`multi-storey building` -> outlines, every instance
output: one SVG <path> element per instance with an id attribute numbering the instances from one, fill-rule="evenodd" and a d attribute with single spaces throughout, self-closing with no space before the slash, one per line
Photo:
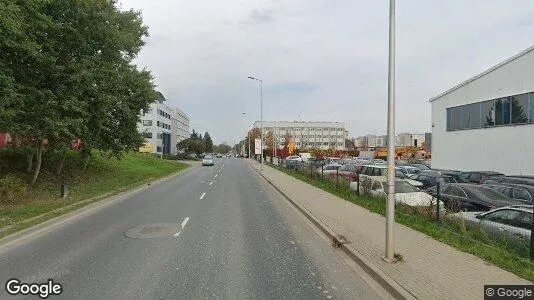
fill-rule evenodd
<path id="1" fill-rule="evenodd" d="M 141 112 L 141 121 L 138 125 L 138 129 L 144 136 L 146 141 L 144 146 L 140 148 L 140 152 L 145 152 L 163 154 L 177 154 L 176 144 L 183 139 L 188 137 L 189 127 L 189 117 L 182 111 L 176 108 L 171 107 L 164 103 L 166 99 L 160 92 L 158 100 L 150 105 L 149 109 Z"/>
<path id="2" fill-rule="evenodd" d="M 263 131 L 265 136 L 269 132 L 273 133 L 277 142 L 279 147 L 283 146 L 285 141 L 286 135 L 288 134 L 293 138 L 298 149 L 313 148 L 344 150 L 345 148 L 345 139 L 347 136 L 347 132 L 345 129 L 345 123 L 337 122 L 305 122 L 295 121 L 291 122 L 281 121 L 263 121 Z M 260 121 L 256 121 L 253 126 L 260 129 Z"/>

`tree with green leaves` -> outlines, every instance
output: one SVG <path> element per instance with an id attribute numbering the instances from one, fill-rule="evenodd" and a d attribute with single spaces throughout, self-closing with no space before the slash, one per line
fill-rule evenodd
<path id="1" fill-rule="evenodd" d="M 218 144 L 220 145 L 215 146 L 214 150 L 216 153 L 227 154 L 232 148 L 232 147 L 224 143 L 222 144 Z"/>
<path id="2" fill-rule="evenodd" d="M 214 148 L 213 142 L 208 132 L 205 132 L 203 139 L 203 142 L 205 146 L 205 151 L 210 153 L 213 152 L 213 148 Z"/>
<path id="3" fill-rule="evenodd" d="M 81 138 L 83 142 L 83 154 L 89 156 L 93 147 L 103 150 L 113 156 L 119 156 L 124 151 L 135 149 L 143 142 L 136 128 L 140 111 L 156 99 L 152 77 L 147 70 L 138 70 L 132 62 L 144 44 L 143 40 L 148 34 L 147 27 L 143 25 L 139 12 L 118 10 L 116 0 L 45 0 L 25 1 L 5 0 L 0 5 L 0 16 L 2 23 L 0 34 L 0 80 L 1 84 L 0 105 L 0 130 L 9 132 L 26 147 L 30 149 L 28 162 L 32 162 L 35 153 L 35 166 L 31 184 L 35 183 L 40 169 L 42 152 L 46 148 L 64 153 L 74 139 Z M 62 165 L 63 159 L 57 169 L 59 174 Z"/>

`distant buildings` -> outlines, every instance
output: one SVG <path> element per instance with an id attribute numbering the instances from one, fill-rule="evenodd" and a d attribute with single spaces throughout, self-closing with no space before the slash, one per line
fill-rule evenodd
<path id="1" fill-rule="evenodd" d="M 138 125 L 138 130 L 142 133 L 145 138 L 145 145 L 142 146 L 139 151 L 142 152 L 164 154 L 177 154 L 176 144 L 189 136 L 189 118 L 184 112 L 177 108 L 171 107 L 164 103 L 166 100 L 163 94 L 159 93 L 159 97 L 157 101 L 150 105 L 149 109 L 141 113 L 141 121 Z"/>
<path id="2" fill-rule="evenodd" d="M 354 139 L 355 146 L 359 149 L 365 148 L 369 148 L 373 149 L 379 147 L 387 147 L 387 135 L 375 135 L 371 134 L 369 135 L 361 136 Z M 420 147 L 425 141 L 427 134 L 415 133 L 401 133 L 395 136 L 395 147 L 406 146 L 411 146 Z"/>
<path id="3" fill-rule="evenodd" d="M 295 121 L 291 122 L 281 121 L 264 121 L 263 124 L 264 133 L 273 132 L 279 147 L 284 146 L 286 134 L 291 135 L 294 139 L 297 149 L 310 148 L 330 149 L 341 150 L 345 150 L 345 139 L 348 133 L 345 128 L 345 123 L 339 122 L 305 122 Z M 260 129 L 260 122 L 256 121 L 253 126 Z"/>

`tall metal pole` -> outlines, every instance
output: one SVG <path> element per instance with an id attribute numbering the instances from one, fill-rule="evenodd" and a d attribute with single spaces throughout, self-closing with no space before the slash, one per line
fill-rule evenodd
<path id="1" fill-rule="evenodd" d="M 388 83 L 388 121 L 387 126 L 388 142 L 387 159 L 388 171 L 387 175 L 388 183 L 387 199 L 386 222 L 386 243 L 385 259 L 390 262 L 392 262 L 394 258 L 394 222 L 395 204 L 395 164 L 394 160 L 395 142 L 395 0 L 390 0 L 389 15 L 389 60 Z"/>
<path id="2" fill-rule="evenodd" d="M 263 156 L 263 82 L 262 80 L 258 80 L 260 81 L 260 101 L 261 109 L 260 132 L 260 137 L 261 143 L 260 141 L 261 160 L 261 170 L 263 170 L 264 159 Z"/>
<path id="3" fill-rule="evenodd" d="M 245 148 L 245 143 L 247 139 L 246 132 L 246 124 L 245 120 L 246 114 L 245 112 L 242 112 L 244 124 L 244 129 L 243 127 L 244 133 L 243 138 L 244 136 L 243 143 L 243 150 L 242 153 L 244 158 L 245 156 L 245 152 L 246 146 Z"/>

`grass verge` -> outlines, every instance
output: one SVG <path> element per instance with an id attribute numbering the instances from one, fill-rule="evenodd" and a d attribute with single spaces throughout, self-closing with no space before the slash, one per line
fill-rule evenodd
<path id="1" fill-rule="evenodd" d="M 0 166 L 9 166 L 10 170 L 4 168 L 0 178 L 15 178 L 17 187 L 22 184 L 22 188 L 4 187 L 12 191 L 17 190 L 16 194 L 10 196 L 11 201 L 0 201 L 0 238 L 55 217 L 77 209 L 100 200 L 105 197 L 133 188 L 149 181 L 175 173 L 188 167 L 187 164 L 155 157 L 138 153 L 127 153 L 121 159 L 107 158 L 98 152 L 94 153 L 90 163 L 85 171 L 83 171 L 81 159 L 77 153 L 69 153 L 66 165 L 61 177 L 54 176 L 53 172 L 56 160 L 54 156 L 48 156 L 37 184 L 30 189 L 25 184 L 29 175 L 22 171 L 24 157 L 17 153 L 6 151 L 0 151 Z M 67 198 L 60 198 L 60 182 L 67 182 L 69 193 Z"/>
<path id="2" fill-rule="evenodd" d="M 462 223 L 449 220 L 443 220 L 438 221 L 422 214 L 418 213 L 408 206 L 403 206 L 396 204 L 395 221 L 425 234 L 439 241 L 449 245 L 464 252 L 472 254 L 490 263 L 530 281 L 534 281 L 534 262 L 528 258 L 529 252 L 529 244 L 524 241 L 513 241 L 503 238 L 496 238 L 486 233 L 483 229 L 467 227 Z M 311 179 L 310 174 L 297 171 L 293 171 L 270 164 L 274 168 L 298 179 L 369 210 L 384 216 L 386 211 L 385 200 L 368 196 L 358 196 L 355 192 L 351 191 L 346 183 L 337 185 L 333 181 L 322 178 Z"/>

